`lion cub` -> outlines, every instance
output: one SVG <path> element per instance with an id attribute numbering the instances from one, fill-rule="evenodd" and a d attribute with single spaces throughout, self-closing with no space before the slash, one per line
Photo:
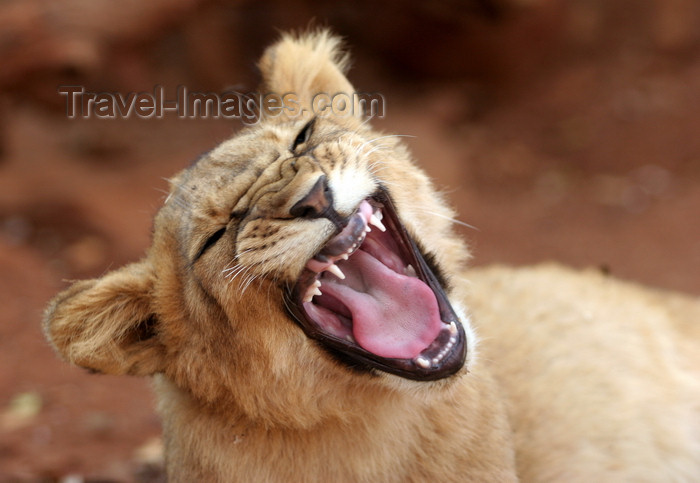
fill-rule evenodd
<path id="1" fill-rule="evenodd" d="M 348 62 L 336 38 L 323 31 L 299 36 L 287 35 L 266 51 L 260 63 L 264 90 L 283 102 L 263 106 L 261 121 L 218 146 L 172 180 L 170 194 L 157 216 L 152 246 L 144 259 L 96 279 L 78 282 L 52 300 L 43 322 L 48 340 L 67 361 L 100 373 L 153 376 L 163 422 L 168 476 L 172 482 L 412 482 L 605 481 L 700 482 L 700 301 L 689 297 L 650 291 L 591 272 L 577 273 L 550 265 L 520 270 L 505 268 L 465 270 L 467 251 L 450 227 L 452 214 L 397 138 L 375 132 L 365 121 L 344 73 Z M 340 112 L 330 108 L 318 113 L 318 94 L 331 98 L 340 92 L 353 102 Z"/>

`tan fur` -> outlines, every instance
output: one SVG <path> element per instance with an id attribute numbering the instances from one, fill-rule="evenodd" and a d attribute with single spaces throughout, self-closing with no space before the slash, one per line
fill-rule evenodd
<path id="1" fill-rule="evenodd" d="M 470 271 L 471 291 L 469 301 L 481 340 L 481 358 L 495 376 L 508 398 L 510 419 L 514 432 L 519 477 L 524 481 L 560 481 L 573 482 L 606 481 L 657 482 L 666 481 L 689 482 L 698 481 L 700 470 L 700 306 L 697 299 L 648 289 L 618 281 L 592 270 L 577 273 L 552 264 L 523 270 L 500 267 Z"/>
<path id="2" fill-rule="evenodd" d="M 173 179 L 170 196 L 156 218 L 153 244 L 143 260 L 95 280 L 80 282 L 57 296 L 46 311 L 45 334 L 67 361 L 102 373 L 153 375 L 163 425 L 170 482 L 350 482 L 665 481 L 700 482 L 699 300 L 652 291 L 590 272 L 578 273 L 554 266 L 520 269 L 462 270 L 468 253 L 449 225 L 452 214 L 397 139 L 373 131 L 360 117 L 318 117 L 314 130 L 313 151 L 290 153 L 290 146 L 309 117 L 265 114 L 262 122 L 239 133 Z M 470 354 L 464 369 L 453 377 L 433 382 L 414 382 L 381 372 L 359 374 L 329 356 L 292 321 L 284 309 L 282 291 L 296 280 L 305 263 L 334 232 L 327 219 L 294 219 L 288 211 L 306 193 L 321 172 L 327 173 L 339 214 L 346 216 L 381 183 L 388 187 L 407 230 L 431 253 L 450 279 L 452 303 L 471 312 L 480 341 L 478 351 L 465 313 Z M 265 90 L 296 93 L 302 106 L 310 106 L 314 93 L 353 92 L 344 74 L 347 63 L 337 39 L 322 31 L 299 37 L 288 35 L 264 54 L 261 65 Z M 228 225 L 226 233 L 196 261 L 201 246 L 211 234 Z"/>

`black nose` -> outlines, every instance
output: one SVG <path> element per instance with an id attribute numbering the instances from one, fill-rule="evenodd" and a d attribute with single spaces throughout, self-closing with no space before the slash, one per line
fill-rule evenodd
<path id="1" fill-rule="evenodd" d="M 310 218 L 329 217 L 329 213 L 333 213 L 333 199 L 332 192 L 329 187 L 326 175 L 321 175 L 311 189 L 303 198 L 293 205 L 290 210 L 290 214 L 295 217 L 306 218 Z"/>

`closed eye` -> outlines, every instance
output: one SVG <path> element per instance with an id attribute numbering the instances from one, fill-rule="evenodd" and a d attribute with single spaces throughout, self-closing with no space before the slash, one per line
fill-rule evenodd
<path id="1" fill-rule="evenodd" d="M 312 133 L 316 118 L 312 118 L 311 120 L 304 125 L 297 135 L 289 149 L 293 152 L 301 145 L 308 141 Z"/>
<path id="2" fill-rule="evenodd" d="M 199 250 L 194 258 L 193 262 L 196 262 L 206 251 L 217 243 L 225 233 L 227 228 L 223 227 L 218 230 L 208 237 L 202 246 Z"/>

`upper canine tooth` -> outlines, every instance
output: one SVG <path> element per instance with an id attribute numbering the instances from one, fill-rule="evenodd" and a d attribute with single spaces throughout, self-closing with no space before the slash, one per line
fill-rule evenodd
<path id="1" fill-rule="evenodd" d="M 387 231 L 385 227 L 382 223 L 380 219 L 375 215 L 377 214 L 372 214 L 370 217 L 369 222 L 372 226 L 373 225 L 378 228 L 383 232 Z M 377 212 L 380 213 L 382 212 Z"/>
<path id="2" fill-rule="evenodd" d="M 453 321 L 451 321 L 448 328 L 450 333 L 454 335 L 455 334 L 457 333 L 457 327 L 455 322 Z"/>
<path id="3" fill-rule="evenodd" d="M 313 291 L 312 296 L 321 296 L 322 294 L 322 293 L 317 286 Z"/>
<path id="4" fill-rule="evenodd" d="M 326 269 L 330 272 L 336 276 L 341 279 L 345 279 L 346 278 L 344 274 L 337 265 L 333 264 Z"/>

